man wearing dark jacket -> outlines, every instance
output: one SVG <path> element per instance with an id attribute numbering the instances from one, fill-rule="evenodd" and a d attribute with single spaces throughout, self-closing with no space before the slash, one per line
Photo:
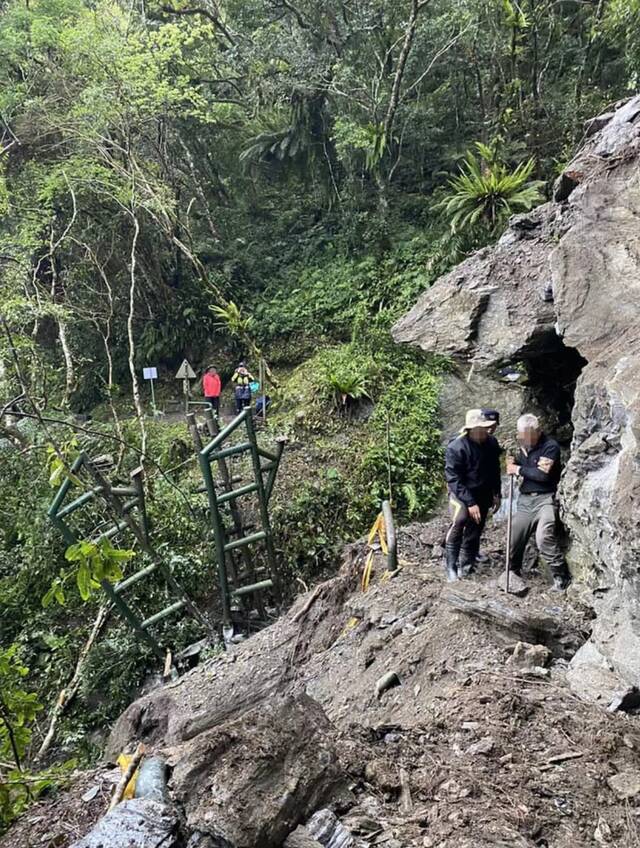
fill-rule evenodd
<path id="1" fill-rule="evenodd" d="M 498 442 L 489 432 L 497 424 L 483 415 L 482 410 L 476 409 L 467 411 L 465 425 L 460 435 L 447 445 L 445 460 L 445 473 L 449 494 L 449 505 L 452 521 L 445 540 L 447 580 L 454 581 L 469 574 L 473 567 L 478 553 L 481 534 L 490 508 L 499 506 L 501 486 L 499 457 L 500 449 Z"/>
<path id="2" fill-rule="evenodd" d="M 521 446 L 517 456 L 507 458 L 507 473 L 521 479 L 517 510 L 513 520 L 511 548 L 511 570 L 517 574 L 521 573 L 523 557 L 528 540 L 534 531 L 538 550 L 551 569 L 555 590 L 562 591 L 570 584 L 571 577 L 559 544 L 557 510 L 555 497 L 561 474 L 561 463 L 560 448 L 557 442 L 542 431 L 537 417 L 528 413 L 520 417 L 517 424 L 517 437 Z"/>

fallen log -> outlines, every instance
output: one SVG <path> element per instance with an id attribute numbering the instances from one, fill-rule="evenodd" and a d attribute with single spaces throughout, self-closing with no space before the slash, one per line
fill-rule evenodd
<path id="1" fill-rule="evenodd" d="M 454 609 L 463 613 L 480 619 L 495 627 L 508 632 L 522 641 L 547 646 L 556 658 L 570 658 L 584 642 L 588 635 L 567 619 L 566 614 L 560 609 L 556 612 L 549 608 L 525 609 L 506 599 L 497 598 L 471 586 L 448 586 L 443 589 L 441 599 Z"/>

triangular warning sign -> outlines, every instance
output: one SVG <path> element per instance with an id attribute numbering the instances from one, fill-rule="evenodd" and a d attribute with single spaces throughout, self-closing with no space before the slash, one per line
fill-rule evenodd
<path id="1" fill-rule="evenodd" d="M 175 376 L 176 379 L 192 379 L 196 378 L 196 375 L 190 364 L 187 359 L 184 359 L 177 372 Z"/>

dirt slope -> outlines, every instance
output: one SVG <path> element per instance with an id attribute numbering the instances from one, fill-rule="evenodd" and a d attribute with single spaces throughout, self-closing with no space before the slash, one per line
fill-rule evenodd
<path id="1" fill-rule="evenodd" d="M 380 558 L 371 588 L 363 595 L 358 582 L 363 550 L 352 546 L 339 576 L 296 603 L 290 612 L 268 630 L 131 705 L 113 729 L 109 755 L 143 741 L 166 756 L 173 769 L 169 790 L 183 817 L 187 834 L 206 834 L 205 846 L 225 844 L 246 848 L 275 848 L 317 808 L 330 805 L 353 835 L 353 845 L 458 847 L 485 846 L 638 846 L 636 802 L 640 788 L 638 719 L 623 713 L 612 714 L 576 699 L 565 682 L 566 661 L 589 633 L 589 612 L 575 599 L 549 594 L 544 576 L 529 576 L 530 591 L 526 599 L 506 598 L 494 586 L 501 558 L 500 541 L 490 536 L 487 545 L 495 563 L 470 580 L 452 587 L 442 581 L 439 522 L 408 527 L 401 534 L 402 571 L 390 580 L 381 580 L 385 565 Z M 0 842 L 2 848 L 56 844 L 60 848 L 73 841 L 53 822 L 43 834 L 47 806 L 45 802 Z M 511 660 L 519 636 L 517 618 L 533 624 L 547 648 L 529 649 L 535 668 L 522 668 Z M 517 619 L 507 629 L 454 609 L 459 600 L 484 607 L 488 601 Z M 393 671 L 400 683 L 378 695 L 376 681 Z M 27 821 L 40 816 L 38 833 Z M 88 831 L 96 814 L 88 814 L 84 825 Z"/>

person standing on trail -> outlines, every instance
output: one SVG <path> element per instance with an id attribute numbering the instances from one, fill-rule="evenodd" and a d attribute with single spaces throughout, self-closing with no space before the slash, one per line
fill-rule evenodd
<path id="1" fill-rule="evenodd" d="M 498 509 L 500 504 L 501 481 L 500 466 L 500 446 L 490 430 L 496 426 L 496 421 L 486 418 L 480 409 L 473 409 L 466 412 L 465 424 L 460 435 L 449 442 L 445 457 L 445 475 L 448 487 L 451 522 L 445 541 L 446 570 L 447 578 L 451 583 L 468 574 L 473 570 L 478 553 L 481 534 L 490 508 Z"/>
<path id="2" fill-rule="evenodd" d="M 240 362 L 231 379 L 235 386 L 235 396 L 236 412 L 240 413 L 242 409 L 251 405 L 251 389 L 250 384 L 254 382 L 254 378 L 245 366 L 245 362 Z"/>
<path id="3" fill-rule="evenodd" d="M 536 544 L 541 555 L 550 567 L 554 591 L 565 591 L 572 579 L 559 544 L 556 494 L 562 470 L 559 444 L 541 430 L 538 417 L 527 413 L 517 420 L 517 437 L 520 447 L 516 456 L 507 456 L 507 473 L 520 479 L 520 491 L 517 509 L 513 519 L 511 546 L 511 572 L 521 575 L 524 552 L 530 536 L 535 532 Z"/>
<path id="4" fill-rule="evenodd" d="M 221 379 L 215 367 L 211 364 L 207 369 L 203 377 L 202 382 L 203 394 L 206 401 L 212 405 L 215 416 L 219 417 L 221 386 Z"/>
<path id="5" fill-rule="evenodd" d="M 495 435 L 497 429 L 500 423 L 500 415 L 498 409 L 482 408 L 481 411 L 484 418 L 493 422 L 493 427 L 488 428 L 488 432 L 491 436 Z M 475 561 L 476 564 L 487 564 L 490 560 L 489 556 L 478 551 Z"/>

